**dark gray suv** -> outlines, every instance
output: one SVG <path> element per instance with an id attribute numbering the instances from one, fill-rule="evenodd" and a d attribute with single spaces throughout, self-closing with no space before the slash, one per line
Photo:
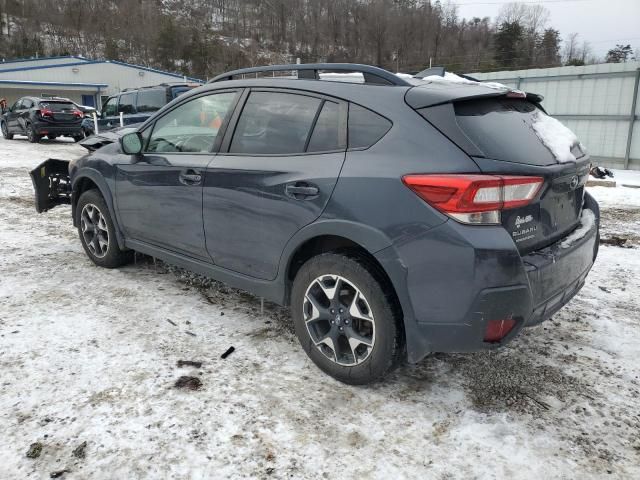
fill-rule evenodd
<path id="1" fill-rule="evenodd" d="M 579 292 L 598 252 L 599 206 L 584 189 L 591 162 L 571 132 L 543 112 L 540 96 L 471 81 L 448 81 L 444 78 L 402 78 L 374 67 L 345 63 L 262 67 L 229 72 L 171 102 L 133 132 L 69 164 L 51 159 L 32 172 L 39 212 L 69 202 L 84 250 L 95 264 L 110 268 L 126 264 L 135 250 L 225 282 L 291 308 L 296 332 L 305 351 L 321 370 L 346 383 L 360 384 L 379 379 L 402 361 L 417 362 L 431 352 L 467 352 L 503 346 L 523 328 L 545 321 Z M 351 76 L 339 76 L 339 82 L 323 80 L 322 71 L 359 73 L 362 83 L 345 83 Z M 271 77 L 292 70 L 294 77 Z"/>

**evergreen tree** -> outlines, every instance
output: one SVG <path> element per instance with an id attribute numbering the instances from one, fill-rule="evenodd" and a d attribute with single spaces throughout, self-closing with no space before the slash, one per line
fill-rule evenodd
<path id="1" fill-rule="evenodd" d="M 561 66 L 560 47 L 561 40 L 559 31 L 552 28 L 544 29 L 543 35 L 540 37 L 536 46 L 538 62 L 538 66 L 543 67 Z"/>
<path id="2" fill-rule="evenodd" d="M 512 22 L 503 22 L 499 27 L 494 39 L 495 49 L 494 57 L 498 68 L 519 67 L 519 62 L 521 58 L 521 46 L 523 39 L 523 28 L 517 20 Z"/>
<path id="3" fill-rule="evenodd" d="M 617 44 L 616 47 L 608 51 L 606 57 L 606 63 L 617 63 L 626 62 L 633 54 L 633 50 L 629 44 L 625 45 Z"/>

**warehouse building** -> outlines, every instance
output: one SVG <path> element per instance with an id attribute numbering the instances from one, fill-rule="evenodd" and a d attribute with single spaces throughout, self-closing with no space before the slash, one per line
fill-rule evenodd
<path id="1" fill-rule="evenodd" d="M 19 98 L 25 96 L 63 96 L 79 104 L 90 106 L 100 106 L 107 97 L 124 89 L 187 81 L 201 83 L 201 80 L 173 73 L 117 61 L 102 60 L 97 61 L 75 56 L 38 58 L 0 62 L 0 98 L 6 98 L 8 105 L 12 104 Z"/>

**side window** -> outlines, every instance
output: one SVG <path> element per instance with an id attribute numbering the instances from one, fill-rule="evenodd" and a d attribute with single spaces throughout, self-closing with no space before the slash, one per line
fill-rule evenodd
<path id="1" fill-rule="evenodd" d="M 11 111 L 13 111 L 21 109 L 22 99 L 18 99 L 13 105 L 11 108 Z"/>
<path id="2" fill-rule="evenodd" d="M 122 112 L 124 114 L 132 114 L 136 113 L 135 106 L 136 95 L 135 91 L 130 93 L 122 94 L 120 97 L 118 105 L 118 113 Z"/>
<path id="3" fill-rule="evenodd" d="M 211 152 L 220 128 L 230 111 L 236 95 L 235 91 L 198 97 L 187 102 L 172 110 L 156 121 L 148 143 L 147 152 L 152 153 L 188 152 L 193 153 Z"/>
<path id="4" fill-rule="evenodd" d="M 153 112 L 158 110 L 164 106 L 167 102 L 166 97 L 166 93 L 164 89 L 150 89 L 148 90 L 139 90 L 137 98 L 137 112 Z"/>
<path id="5" fill-rule="evenodd" d="M 23 99 L 21 108 L 25 109 L 29 109 L 33 107 L 33 101 L 32 101 L 28 99 Z"/>
<path id="6" fill-rule="evenodd" d="M 382 138 L 392 126 L 391 122 L 383 117 L 369 110 L 354 104 L 349 104 L 348 134 L 348 140 L 349 148 L 368 148 Z"/>
<path id="7" fill-rule="evenodd" d="M 321 102 L 319 99 L 307 96 L 286 93 L 272 92 L 252 92 L 247 100 L 237 125 L 230 148 L 230 153 L 259 154 L 287 154 L 304 153 L 307 141 L 312 125 Z"/>
<path id="8" fill-rule="evenodd" d="M 307 148 L 307 152 L 318 152 L 338 150 L 345 148 L 345 142 L 340 137 L 341 132 L 339 104 L 329 101 L 325 101 L 318 117 Z"/>
<path id="9" fill-rule="evenodd" d="M 116 97 L 111 97 L 113 98 L 108 99 L 106 103 L 104 104 L 102 112 L 103 116 L 115 116 L 117 113 L 117 104 L 118 98 Z"/>

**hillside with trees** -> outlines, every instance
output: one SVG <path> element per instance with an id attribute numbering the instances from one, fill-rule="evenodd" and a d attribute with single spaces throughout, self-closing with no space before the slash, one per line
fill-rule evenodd
<path id="1" fill-rule="evenodd" d="M 558 66 L 564 63 L 581 64 L 595 61 L 586 42 L 580 45 L 576 34 L 569 35 L 563 52 L 561 33 L 549 26 L 549 12 L 541 5 L 515 3 L 505 5 L 497 18 L 461 18 L 454 3 L 426 0 L 0 0 L 0 58 L 20 58 L 36 56 L 81 55 L 90 58 L 106 58 L 151 66 L 206 78 L 228 69 L 267 63 L 310 62 L 358 62 L 379 65 L 394 71 L 418 71 L 432 62 L 454 71 L 479 71 Z"/>

